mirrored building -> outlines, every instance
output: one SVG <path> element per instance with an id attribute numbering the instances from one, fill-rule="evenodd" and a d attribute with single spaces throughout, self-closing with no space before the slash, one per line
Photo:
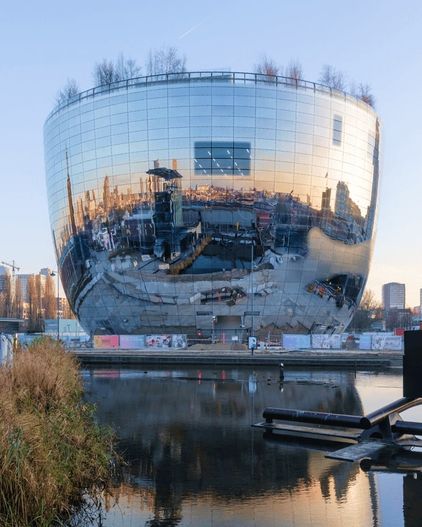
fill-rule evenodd
<path id="1" fill-rule="evenodd" d="M 280 332 L 341 332 L 346 328 L 361 297 L 368 273 L 374 230 L 379 174 L 380 123 L 372 107 L 350 95 L 313 83 L 257 74 L 218 72 L 202 72 L 165 75 L 132 79 L 88 90 L 52 111 L 44 128 L 48 201 L 53 238 L 64 290 L 75 313 L 87 332 L 124 334 L 179 333 L 218 338 L 255 334 L 263 336 Z"/>

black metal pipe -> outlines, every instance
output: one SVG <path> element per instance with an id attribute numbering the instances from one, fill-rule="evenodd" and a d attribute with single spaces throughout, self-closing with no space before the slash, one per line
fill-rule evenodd
<path id="1" fill-rule="evenodd" d="M 330 426 L 339 426 L 362 429 L 362 416 L 349 415 L 345 414 L 336 414 L 321 412 L 306 411 L 290 409 L 276 408 L 269 407 L 264 410 L 263 417 L 269 424 L 273 419 L 277 419 L 287 421 L 292 421 Z"/>
<path id="2" fill-rule="evenodd" d="M 398 421 L 391 427 L 392 431 L 404 434 L 422 435 L 422 423 L 418 422 L 404 421 Z"/>
<path id="3" fill-rule="evenodd" d="M 373 426 L 379 423 L 393 413 L 398 413 L 415 406 L 422 404 L 422 398 L 415 399 L 411 398 L 403 397 L 361 418 L 361 422 L 362 428 L 368 429 Z"/>

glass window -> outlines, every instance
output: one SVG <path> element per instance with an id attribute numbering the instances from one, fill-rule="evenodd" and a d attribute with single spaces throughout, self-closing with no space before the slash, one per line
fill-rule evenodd
<path id="1" fill-rule="evenodd" d="M 239 106 L 235 106 L 234 108 L 234 112 L 235 116 L 255 117 L 255 107 Z"/>
<path id="2" fill-rule="evenodd" d="M 217 97 L 213 92 L 213 104 L 216 105 L 225 106 L 229 106 L 233 105 L 233 96 L 224 96 L 218 95 Z"/>
<path id="3" fill-rule="evenodd" d="M 159 150 L 168 149 L 168 140 L 166 139 L 156 139 L 154 140 L 150 139 L 149 142 L 149 146 L 150 150 L 154 149 L 155 150 Z"/>
<path id="4" fill-rule="evenodd" d="M 107 146 L 111 145 L 111 140 L 110 136 L 106 136 L 108 137 L 97 137 L 95 142 L 97 146 L 97 149 L 100 148 L 104 147 L 102 146 Z"/>
<path id="5" fill-rule="evenodd" d="M 235 126 L 246 127 L 254 127 L 255 125 L 255 118 L 253 117 L 243 117 L 236 116 L 234 119 L 234 124 Z"/>
<path id="6" fill-rule="evenodd" d="M 127 104 L 114 104 L 110 106 L 110 114 L 113 115 L 123 113 L 127 113 Z"/>
<path id="7" fill-rule="evenodd" d="M 190 118 L 190 122 L 191 126 L 211 126 L 211 118 L 206 116 L 191 116 Z"/>
<path id="8" fill-rule="evenodd" d="M 234 99 L 236 107 L 237 106 L 242 106 L 251 107 L 255 108 L 255 98 L 254 96 L 250 97 L 246 96 L 241 96 L 236 94 Z"/>
<path id="9" fill-rule="evenodd" d="M 121 124 L 113 125 L 111 127 L 111 135 L 121 134 L 128 133 L 128 127 L 127 123 L 123 123 L 125 124 Z"/>
<path id="10" fill-rule="evenodd" d="M 141 121 L 145 120 L 147 116 L 147 112 L 144 110 L 139 110 L 141 111 L 137 111 L 129 112 L 129 120 L 132 121 L 136 122 L 137 121 Z"/>
<path id="11" fill-rule="evenodd" d="M 180 127 L 178 128 L 170 128 L 168 131 L 169 137 L 175 138 L 184 137 L 189 137 L 189 128 L 187 127 Z"/>
<path id="12" fill-rule="evenodd" d="M 163 137 L 167 138 L 168 134 L 168 129 L 166 128 L 158 128 L 156 129 L 150 129 L 148 132 L 148 138 L 151 139 L 162 139 Z"/>
<path id="13" fill-rule="evenodd" d="M 342 126 L 343 122 L 342 117 L 338 115 L 334 115 L 333 120 L 333 144 L 338 146 L 341 145 L 342 137 Z"/>
<path id="14" fill-rule="evenodd" d="M 256 128 L 256 137 L 258 138 L 267 139 L 271 139 L 271 138 L 275 139 L 276 135 L 276 132 L 274 128 L 273 129 L 269 128 L 268 129 L 264 128 Z"/>
<path id="15" fill-rule="evenodd" d="M 129 132 L 137 132 L 145 130 L 147 130 L 147 122 L 145 121 L 138 121 L 136 122 L 130 122 L 128 128 Z"/>
<path id="16" fill-rule="evenodd" d="M 155 98 L 153 99 L 148 99 L 148 110 L 152 110 L 161 108 L 162 107 L 166 107 L 167 105 L 167 98 Z"/>
<path id="17" fill-rule="evenodd" d="M 194 127 L 192 125 L 191 130 L 191 136 L 194 137 L 196 136 L 201 137 L 206 137 L 211 136 L 211 128 L 210 126 Z"/>
<path id="18" fill-rule="evenodd" d="M 211 104 L 211 96 L 206 97 L 204 96 L 192 96 L 191 94 L 190 101 L 191 106 L 202 106 L 206 105 L 206 106 Z"/>
<path id="19" fill-rule="evenodd" d="M 123 144 L 128 143 L 128 134 L 126 133 L 122 134 L 116 134 L 111 136 L 111 138 L 112 144 L 116 145 L 117 144 Z"/>
<path id="20" fill-rule="evenodd" d="M 169 117 L 175 117 L 189 115 L 189 107 L 187 106 L 175 106 L 173 107 L 169 107 L 168 109 L 168 113 Z M 201 107 L 196 108 L 201 110 Z M 193 108 L 190 110 L 194 110 Z M 192 111 L 191 114 L 193 114 Z M 196 112 L 195 115 L 197 115 Z M 210 109 L 209 112 L 210 114 Z"/>
<path id="21" fill-rule="evenodd" d="M 174 117 L 169 119 L 168 126 L 171 127 L 180 127 L 185 126 L 183 127 L 189 126 L 189 117 L 187 116 L 177 116 L 179 117 Z"/>
<path id="22" fill-rule="evenodd" d="M 99 148 L 96 149 L 96 154 L 98 158 L 109 156 L 111 155 L 111 144 L 110 146 L 106 146 Z"/>
<path id="23" fill-rule="evenodd" d="M 110 125 L 110 117 L 104 117 L 96 119 L 95 124 L 96 128 L 106 127 L 104 126 Z"/>
<path id="24" fill-rule="evenodd" d="M 169 93 L 168 103 L 169 107 L 173 106 L 184 106 L 188 107 L 190 103 L 189 98 L 189 96 L 182 96 L 172 97 Z"/>
<path id="25" fill-rule="evenodd" d="M 233 130 L 234 130 L 234 137 L 249 138 L 252 140 L 255 138 L 255 128 L 253 127 L 245 127 L 235 126 Z"/>
<path id="26" fill-rule="evenodd" d="M 269 108 L 257 107 L 256 110 L 256 114 L 257 118 L 260 117 L 266 118 L 270 118 L 272 119 L 276 117 L 276 111 L 273 109 Z"/>
<path id="27" fill-rule="evenodd" d="M 113 145 L 112 148 L 112 153 L 113 155 L 120 154 L 128 153 L 129 149 L 129 147 L 127 143 L 123 144 Z"/>
<path id="28" fill-rule="evenodd" d="M 131 152 L 142 151 L 146 151 L 148 148 L 148 143 L 145 139 L 145 141 L 135 141 L 130 143 L 130 148 Z"/>
<path id="29" fill-rule="evenodd" d="M 222 175 L 231 175 L 242 176 L 250 173 L 251 144 L 248 142 L 228 141 L 198 141 L 194 143 L 194 166 L 195 174 L 203 174 L 205 169 L 209 174 Z"/>
<path id="30" fill-rule="evenodd" d="M 174 148 L 178 149 L 181 148 L 185 148 L 189 149 L 190 147 L 189 140 L 185 137 L 175 138 L 171 138 L 170 136 L 169 141 L 169 148 L 173 149 Z"/>
<path id="31" fill-rule="evenodd" d="M 220 116 L 225 117 L 234 115 L 233 114 L 233 106 L 229 106 L 213 105 L 212 108 L 212 112 L 213 116 Z"/>
<path id="32" fill-rule="evenodd" d="M 263 128 L 272 129 L 274 134 L 274 130 L 276 126 L 276 121 L 275 119 L 265 118 L 260 118 L 257 116 L 256 120 L 256 124 L 257 128 Z"/>
<path id="33" fill-rule="evenodd" d="M 168 128 L 168 120 L 166 119 L 152 119 L 148 120 L 148 126 L 149 130 L 154 129 Z"/>
<path id="34" fill-rule="evenodd" d="M 195 106 L 190 108 L 190 114 L 191 117 L 196 116 L 210 116 L 212 112 L 212 107 L 210 106 Z M 189 113 L 189 108 L 181 108 L 185 111 L 186 115 L 188 115 Z M 175 111 L 178 108 L 174 108 Z M 170 113 L 170 108 L 169 111 Z"/>
<path id="35" fill-rule="evenodd" d="M 147 139 L 148 135 L 146 130 L 141 131 L 131 132 L 129 136 L 130 138 L 130 142 L 134 142 Z"/>
<path id="36" fill-rule="evenodd" d="M 165 107 L 154 108 L 154 109 L 149 108 L 148 111 L 148 119 L 152 119 L 167 118 L 168 113 L 167 106 L 163 106 Z"/>
<path id="37" fill-rule="evenodd" d="M 146 100 L 139 101 L 138 99 L 138 101 L 128 102 L 128 112 L 131 113 L 136 111 L 145 110 L 146 108 Z"/>
<path id="38" fill-rule="evenodd" d="M 216 116 L 214 115 L 213 114 L 212 121 L 213 126 L 226 126 L 228 127 L 233 126 L 233 117 Z"/>

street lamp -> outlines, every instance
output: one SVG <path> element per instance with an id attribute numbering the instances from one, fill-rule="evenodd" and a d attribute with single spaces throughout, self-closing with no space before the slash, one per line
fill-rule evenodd
<path id="1" fill-rule="evenodd" d="M 57 330 L 57 341 L 59 341 L 60 335 L 60 314 L 59 307 L 60 309 L 59 284 L 59 275 L 58 271 L 51 271 L 50 274 L 51 277 L 57 276 L 57 291 L 56 306 L 56 310 Z"/>

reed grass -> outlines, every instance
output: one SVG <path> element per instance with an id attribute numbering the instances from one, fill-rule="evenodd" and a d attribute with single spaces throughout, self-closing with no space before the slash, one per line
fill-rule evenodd
<path id="1" fill-rule="evenodd" d="M 111 482 L 111 468 L 113 464 L 113 441 L 111 433 L 95 424 L 93 407 L 83 402 L 83 388 L 77 363 L 57 342 L 51 339 L 40 339 L 28 348 L 16 352 L 11 365 L 0 368 L 0 526 L 27 527 L 46 527 L 52 525 L 61 525 L 83 506 L 84 500 L 95 501 Z"/>

